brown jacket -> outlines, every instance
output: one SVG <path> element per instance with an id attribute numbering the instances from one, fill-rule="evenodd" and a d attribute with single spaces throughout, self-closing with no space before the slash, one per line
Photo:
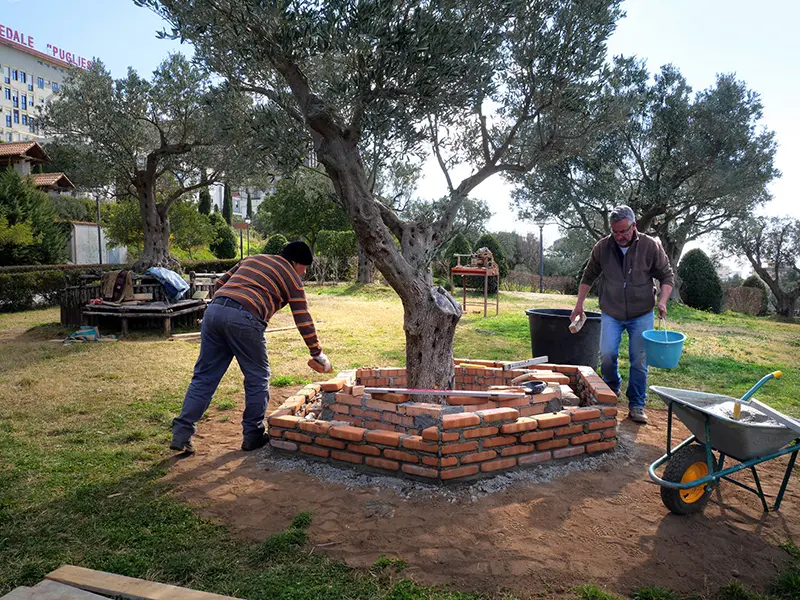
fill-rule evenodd
<path id="1" fill-rule="evenodd" d="M 618 320 L 630 320 L 653 310 L 656 302 L 655 278 L 662 284 L 674 285 L 674 275 L 667 256 L 660 244 L 653 238 L 636 232 L 625 256 L 611 235 L 596 242 L 580 283 L 590 285 L 602 274 L 598 285 L 599 301 L 601 311 Z"/>

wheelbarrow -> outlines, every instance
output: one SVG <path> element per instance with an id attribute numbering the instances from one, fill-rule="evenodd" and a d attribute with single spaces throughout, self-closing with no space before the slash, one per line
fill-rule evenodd
<path id="1" fill-rule="evenodd" d="M 659 386 L 650 387 L 668 406 L 667 453 L 650 465 L 648 472 L 651 479 L 661 487 L 662 501 L 671 512 L 681 515 L 701 512 L 707 504 L 713 487 L 723 479 L 758 495 L 766 513 L 769 508 L 756 468 L 760 464 L 787 454 L 791 454 L 773 509 L 778 511 L 783 498 L 800 449 L 800 422 L 750 397 L 766 382 L 783 374 L 779 370 L 764 377 L 741 398 Z M 677 446 L 672 449 L 672 427 L 675 414 L 693 434 Z M 749 468 L 753 477 L 755 488 L 729 477 L 733 473 Z M 661 478 L 656 473 L 656 469 L 667 463 Z M 725 461 L 729 458 L 739 463 L 725 468 Z"/>

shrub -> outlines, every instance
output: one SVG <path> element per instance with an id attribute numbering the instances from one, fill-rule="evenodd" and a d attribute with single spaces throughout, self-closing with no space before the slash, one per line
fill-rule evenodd
<path id="1" fill-rule="evenodd" d="M 207 273 L 219 273 L 227 271 L 239 262 L 237 257 L 232 259 L 204 260 L 188 260 L 182 261 L 182 266 L 186 272 Z"/>
<path id="2" fill-rule="evenodd" d="M 767 315 L 769 306 L 768 302 L 769 298 L 769 290 L 764 282 L 755 273 L 746 278 L 742 283 L 742 288 L 750 288 L 758 290 L 760 293 L 760 304 L 758 314 L 760 316 Z"/>
<path id="3" fill-rule="evenodd" d="M 322 230 L 318 234 L 315 246 L 316 256 L 314 262 L 317 268 L 311 267 L 315 272 L 314 276 L 317 281 L 331 280 L 336 281 L 354 279 L 357 268 L 357 240 L 353 230 L 343 231 Z"/>
<path id="4" fill-rule="evenodd" d="M 721 281 L 709 257 L 701 249 L 692 249 L 681 260 L 677 270 L 681 281 L 679 290 L 681 298 L 688 306 L 698 309 L 718 313 L 722 311 L 723 293 Z"/>
<path id="5" fill-rule="evenodd" d="M 736 287 L 725 290 L 724 295 L 724 304 L 726 308 L 732 311 L 750 315 L 759 315 L 762 307 L 762 294 L 760 290 L 744 287 Z"/>
<path id="6" fill-rule="evenodd" d="M 231 228 L 226 222 L 217 212 L 210 216 L 214 231 L 214 240 L 210 245 L 211 252 L 219 259 L 228 259 L 235 258 L 237 254 L 237 245 L 235 237 Z"/>
<path id="7" fill-rule="evenodd" d="M 65 271 L 51 270 L 31 271 L 13 273 L 0 273 L 0 312 L 28 310 L 38 305 L 52 305 L 57 303 L 59 292 L 68 285 L 69 279 Z"/>
<path id="8" fill-rule="evenodd" d="M 268 238 L 262 250 L 262 254 L 268 254 L 275 255 L 280 254 L 281 250 L 288 244 L 287 238 L 281 234 L 274 234 Z"/>

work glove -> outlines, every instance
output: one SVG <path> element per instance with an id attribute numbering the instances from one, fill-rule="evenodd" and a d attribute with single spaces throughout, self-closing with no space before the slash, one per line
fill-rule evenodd
<path id="1" fill-rule="evenodd" d="M 330 361 L 324 353 L 320 353 L 320 354 L 316 356 L 311 358 L 308 363 L 311 368 L 318 372 L 324 373 L 328 373 L 332 372 L 332 366 Z"/>

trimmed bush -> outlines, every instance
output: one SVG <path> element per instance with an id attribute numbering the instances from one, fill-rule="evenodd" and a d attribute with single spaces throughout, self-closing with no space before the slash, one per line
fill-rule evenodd
<path id="1" fill-rule="evenodd" d="M 724 304 L 727 309 L 732 311 L 750 315 L 759 315 L 762 305 L 762 294 L 760 290 L 747 287 L 734 287 L 725 290 L 724 297 Z"/>
<path id="2" fill-rule="evenodd" d="M 59 292 L 70 283 L 70 278 L 64 271 L 54 270 L 46 270 L 44 271 L 31 271 L 12 273 L 0 273 L 0 312 L 28 310 L 37 306 L 48 306 L 57 304 Z"/>
<path id="3" fill-rule="evenodd" d="M 227 271 L 239 262 L 238 258 L 232 259 L 204 260 L 188 260 L 182 261 L 182 266 L 186 272 L 205 273 L 219 273 Z"/>
<path id="4" fill-rule="evenodd" d="M 214 227 L 215 237 L 214 241 L 210 245 L 210 250 L 218 259 L 234 259 L 237 255 L 237 241 L 231 228 L 226 222 L 217 212 L 210 216 L 211 222 Z"/>
<path id="5" fill-rule="evenodd" d="M 262 254 L 268 254 L 275 255 L 279 254 L 284 247 L 288 244 L 287 238 L 281 234 L 274 234 L 268 238 L 262 250 Z"/>
<path id="6" fill-rule="evenodd" d="M 754 274 L 746 278 L 742 283 L 742 288 L 749 288 L 758 290 L 761 294 L 760 299 L 760 306 L 757 314 L 760 316 L 764 316 L 768 313 L 769 303 L 769 290 L 765 284 L 758 275 Z"/>
<path id="7" fill-rule="evenodd" d="M 682 299 L 688 306 L 698 309 L 717 313 L 721 312 L 723 303 L 723 294 L 722 283 L 710 258 L 701 249 L 692 249 L 681 260 L 677 270 L 681 282 L 679 291 Z"/>

